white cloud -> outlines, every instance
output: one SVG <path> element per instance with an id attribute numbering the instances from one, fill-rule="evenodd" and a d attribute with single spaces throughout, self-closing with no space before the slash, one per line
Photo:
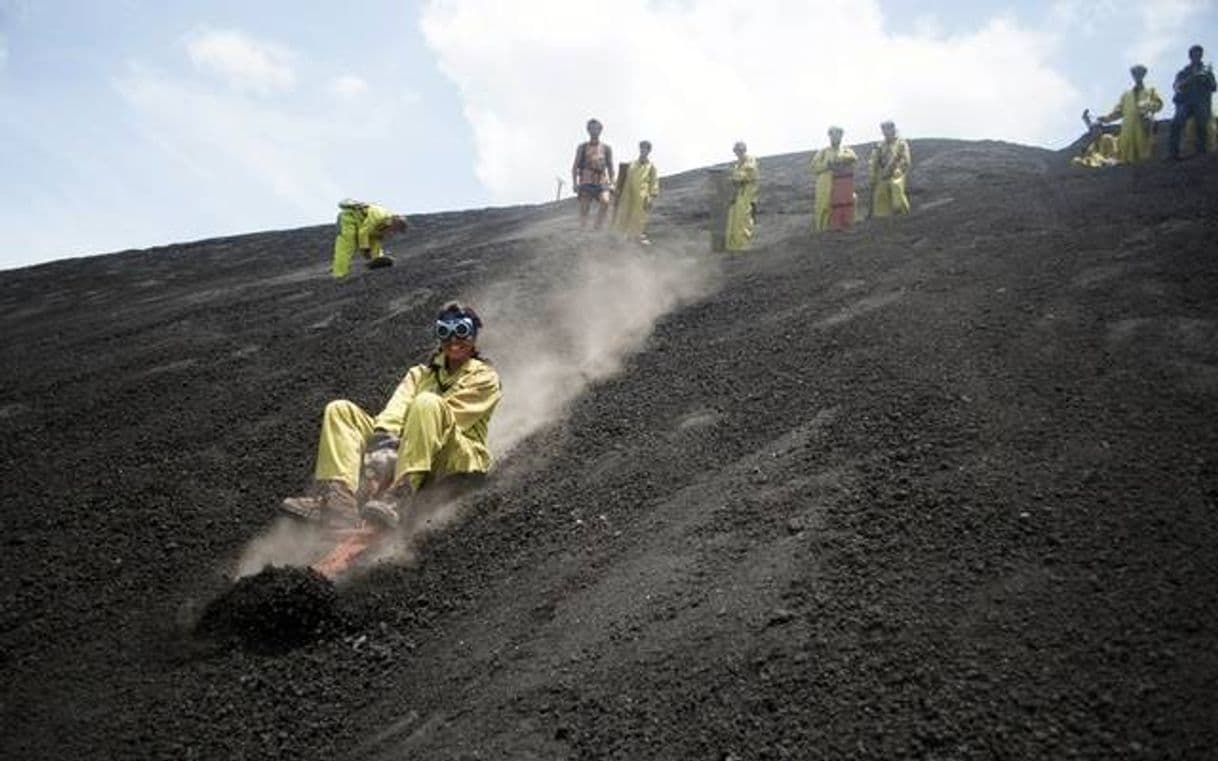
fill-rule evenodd
<path id="1" fill-rule="evenodd" d="M 358 76 L 352 75 L 344 75 L 333 78 L 330 85 L 331 91 L 338 96 L 347 99 L 354 99 L 366 94 L 369 88 L 367 82 Z"/>
<path id="2" fill-rule="evenodd" d="M 193 35 L 186 43 L 188 55 L 196 66 L 220 75 L 236 90 L 263 94 L 292 89 L 297 81 L 293 63 L 296 55 L 288 48 L 273 42 L 256 40 L 237 30 L 204 30 Z"/>
<path id="3" fill-rule="evenodd" d="M 359 140 L 362 128 L 322 113 L 281 108 L 237 94 L 213 92 L 142 67 L 133 67 L 129 74 L 115 83 L 119 93 L 133 110 L 144 139 L 160 149 L 169 160 L 174 171 L 184 172 L 190 179 L 178 177 L 177 182 L 191 181 L 209 186 L 219 192 L 230 187 L 232 197 L 267 194 L 279 205 L 303 212 L 327 209 L 343 192 L 333 179 L 328 160 L 347 137 Z"/>
<path id="4" fill-rule="evenodd" d="M 1182 38 L 1187 38 L 1186 32 L 1195 27 L 1194 20 L 1203 13 L 1212 0 L 1157 0 L 1138 5 L 1139 26 L 1141 33 L 1131 52 L 1132 62 L 1141 62 L 1153 68 L 1167 65 L 1172 73 L 1187 62 L 1187 43 L 1182 49 L 1172 50 Z"/>
<path id="5" fill-rule="evenodd" d="M 352 118 L 349 109 L 335 108 L 334 92 L 326 86 L 302 87 L 289 98 L 267 99 L 133 63 L 113 84 L 130 111 L 129 123 L 137 130 L 136 141 L 141 156 L 154 155 L 163 165 L 164 182 L 178 193 L 196 199 L 195 216 L 209 215 L 219 220 L 246 219 L 250 229 L 330 218 L 337 200 L 346 196 L 371 197 L 392 204 L 404 159 L 388 148 L 400 142 L 411 106 L 408 98 L 386 98 Z M 352 161 L 352 155 L 383 155 L 381 162 Z"/>
<path id="6" fill-rule="evenodd" d="M 1056 40 L 1000 16 L 967 35 L 944 36 L 936 27 L 906 36 L 887 31 L 876 0 L 701 0 L 697 2 L 625 0 L 614 4 L 612 35 L 590 20 L 583 5 L 566 0 L 534 0 L 526 13 L 493 0 L 432 0 L 422 12 L 421 28 L 444 73 L 458 85 L 477 145 L 477 175 L 498 202 L 536 201 L 548 195 L 555 173 L 565 174 L 587 117 L 595 115 L 606 124 L 605 139 L 627 160 L 637 139 L 651 138 L 661 170 L 670 172 L 728 160 L 733 140 L 743 137 L 757 155 L 804 150 L 823 144 L 826 126 L 837 122 L 846 128 L 848 143 L 877 138 L 877 123 L 891 116 L 908 136 L 998 138 L 1031 143 L 1048 142 L 1062 131 L 1062 118 L 1071 120 L 1078 93 L 1049 63 Z"/>

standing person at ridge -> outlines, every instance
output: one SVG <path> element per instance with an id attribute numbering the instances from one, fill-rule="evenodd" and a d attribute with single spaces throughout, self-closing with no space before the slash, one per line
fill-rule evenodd
<path id="1" fill-rule="evenodd" d="M 1189 64 L 1176 75 L 1173 86 L 1175 110 L 1170 127 L 1169 142 L 1169 158 L 1180 160 L 1180 140 L 1185 125 L 1191 118 L 1194 122 L 1195 140 L 1197 154 L 1207 153 L 1207 134 L 1211 126 L 1213 94 L 1218 87 L 1212 67 L 1203 63 L 1203 48 L 1199 45 L 1194 45 L 1188 50 Z"/>
<path id="2" fill-rule="evenodd" d="M 601 230 L 608 212 L 614 180 L 614 166 L 611 146 L 599 141 L 603 126 L 599 120 L 592 118 L 586 124 L 589 140 L 578 145 L 572 167 L 573 189 L 578 198 L 580 227 L 585 229 L 591 205 L 594 200 L 599 204 L 595 228 Z"/>
<path id="3" fill-rule="evenodd" d="M 491 456 L 486 444 L 489 422 L 501 396 L 499 377 L 493 367 L 479 356 L 475 341 L 483 323 L 474 309 L 453 301 L 442 307 L 433 326 L 439 346 L 428 363 L 410 368 L 379 415 L 373 417 L 349 400 L 334 400 L 325 407 L 314 474 L 315 482 L 311 496 L 285 498 L 279 508 L 293 518 L 342 526 L 355 524 L 359 519 L 358 492 L 362 453 L 388 449 L 398 452 L 390 488 L 364 505 L 364 518 L 389 526 L 397 525 L 404 501 L 426 483 L 460 473 L 484 473 L 490 468 Z"/>
<path id="4" fill-rule="evenodd" d="M 732 147 L 737 159 L 730 169 L 729 178 L 734 188 L 734 195 L 729 207 L 725 225 L 725 250 L 730 251 L 744 251 L 749 250 L 755 227 L 755 210 L 758 193 L 759 170 L 756 159 L 748 154 L 746 143 L 739 141 Z"/>
<path id="5" fill-rule="evenodd" d="M 659 192 L 658 170 L 649 158 L 652 147 L 650 141 L 644 140 L 639 143 L 639 157 L 631 163 L 622 178 L 622 192 L 617 199 L 613 226 L 614 230 L 645 245 L 650 245 L 646 232 L 650 209 Z"/>
<path id="6" fill-rule="evenodd" d="M 1154 115 L 1162 109 L 1163 101 L 1155 88 L 1144 86 L 1144 79 L 1148 68 L 1137 63 L 1129 70 L 1135 85 L 1123 94 L 1111 113 L 1096 118 L 1101 125 L 1121 120 L 1121 126 L 1118 138 L 1118 153 L 1117 160 L 1121 163 L 1139 163 L 1153 158 L 1154 150 L 1153 126 Z"/>
<path id="7" fill-rule="evenodd" d="M 393 265 L 393 259 L 384 252 L 382 245 L 384 239 L 403 232 L 410 226 L 405 215 L 397 215 L 378 205 L 346 198 L 338 204 L 340 211 L 337 218 L 338 233 L 335 239 L 332 267 L 332 276 L 337 279 L 345 278 L 349 274 L 351 261 L 356 250 L 359 250 L 369 268 L 387 267 Z"/>
<path id="8" fill-rule="evenodd" d="M 911 155 L 908 142 L 898 135 L 893 121 L 885 121 L 880 125 L 884 140 L 873 148 L 869 161 L 869 174 L 872 192 L 871 215 L 876 217 L 909 214 L 910 205 L 905 189 L 905 178 L 911 167 Z"/>
<path id="9" fill-rule="evenodd" d="M 852 171 L 858 157 L 851 148 L 840 144 L 845 131 L 840 127 L 832 125 L 828 131 L 830 145 L 814 154 L 811 163 L 811 169 L 816 179 L 813 230 L 819 232 L 829 228 L 832 209 L 831 201 L 834 172 Z"/>

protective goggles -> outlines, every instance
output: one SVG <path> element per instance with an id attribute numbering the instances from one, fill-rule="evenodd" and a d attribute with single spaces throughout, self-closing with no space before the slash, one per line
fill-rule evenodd
<path id="1" fill-rule="evenodd" d="M 467 339 L 476 335 L 476 328 L 472 319 L 468 317 L 436 320 L 434 329 L 436 337 L 442 341 L 454 339 Z"/>

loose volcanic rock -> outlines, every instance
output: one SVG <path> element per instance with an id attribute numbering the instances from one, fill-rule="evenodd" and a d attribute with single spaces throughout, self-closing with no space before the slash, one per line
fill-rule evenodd
<path id="1" fill-rule="evenodd" d="M 315 639 L 325 627 L 337 620 L 337 596 L 333 583 L 311 569 L 290 567 L 269 567 L 256 574 L 239 579 L 233 586 L 206 606 L 196 627 L 196 634 L 209 638 L 230 638 L 253 651 L 274 652 L 290 649 Z"/>
<path id="2" fill-rule="evenodd" d="M 420 215 L 394 249 L 396 266 L 334 283 L 328 272 L 333 225 L 121 252 L 4 272 L 0 282 L 0 494 L 5 524 L 0 564 L 0 757 L 36 761 L 82 758 L 505 759 L 1207 759 L 1218 745 L 1213 685 L 1218 683 L 1218 255 L 1218 157 L 1099 170 L 1071 170 L 1068 153 L 991 142 L 912 140 L 911 216 L 866 222 L 845 233 L 811 236 L 808 153 L 763 158 L 757 245 L 747 255 L 710 255 L 704 170 L 664 178 L 644 251 L 577 229 L 575 202 Z M 481 346 L 505 380 L 491 435 L 512 438 L 485 484 L 417 508 L 410 521 L 428 530 L 337 588 L 308 571 L 276 566 L 231 585 L 216 576 L 256 545 L 277 565 L 307 563 L 315 548 L 276 531 L 276 504 L 308 482 L 324 405 L 341 397 L 377 412 L 408 368 L 434 349 L 427 325 L 448 298 L 473 302 L 487 322 Z M 645 324 L 633 321 L 649 305 L 696 280 L 706 285 Z"/>

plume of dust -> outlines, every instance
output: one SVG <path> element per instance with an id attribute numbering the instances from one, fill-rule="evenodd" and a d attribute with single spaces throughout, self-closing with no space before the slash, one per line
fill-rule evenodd
<path id="1" fill-rule="evenodd" d="M 247 543 L 243 549 L 233 574 L 234 580 L 257 573 L 267 566 L 278 565 L 307 566 L 318 558 L 329 546 L 315 530 L 287 517 L 276 520 L 266 532 Z"/>
<path id="2" fill-rule="evenodd" d="M 632 246 L 595 246 L 573 251 L 569 245 L 546 244 L 544 236 L 537 244 L 533 271 L 518 279 L 494 284 L 470 300 L 487 319 L 488 329 L 479 344 L 500 373 L 504 394 L 490 429 L 490 448 L 500 458 L 535 431 L 562 419 L 571 403 L 591 384 L 613 375 L 631 353 L 640 350 L 659 319 L 680 305 L 705 295 L 711 289 L 713 268 L 707 260 L 692 253 L 702 247 L 692 241 L 642 250 Z M 330 547 L 316 531 L 284 518 L 244 547 L 233 578 L 255 574 L 270 565 L 308 565 Z M 383 546 L 371 560 L 407 565 L 415 561 L 415 541 L 425 534 L 443 529 L 457 518 L 465 500 L 453 490 L 422 491 L 405 515 L 396 540 Z"/>
<path id="3" fill-rule="evenodd" d="M 569 245 L 538 243 L 536 276 L 492 285 L 471 301 L 486 318 L 488 328 L 479 343 L 500 374 L 504 395 L 490 427 L 490 449 L 501 458 L 528 436 L 565 415 L 568 405 L 590 385 L 616 373 L 630 354 L 641 349 L 659 319 L 677 307 L 704 295 L 711 289 L 713 264 L 692 252 L 703 247 L 692 242 L 641 249 L 632 245 L 592 246 L 573 251 Z"/>

